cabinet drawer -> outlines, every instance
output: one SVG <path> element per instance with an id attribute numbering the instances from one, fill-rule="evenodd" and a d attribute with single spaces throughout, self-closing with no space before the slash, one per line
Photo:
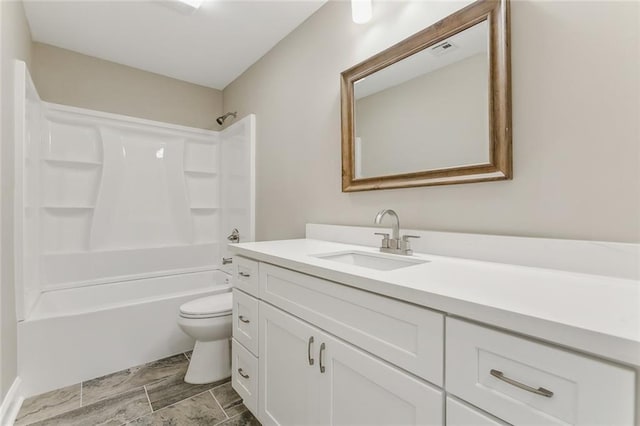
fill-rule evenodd
<path id="1" fill-rule="evenodd" d="M 486 411 L 512 424 L 583 424 L 632 425 L 634 421 L 635 373 L 631 370 L 600 361 L 460 320 L 448 318 L 446 328 L 446 379 L 448 391 Z"/>
<path id="2" fill-rule="evenodd" d="M 260 267 L 260 294 L 261 298 L 331 333 L 435 384 L 442 386 L 444 316 L 439 313 L 407 303 L 292 271 L 262 263 Z"/>
<path id="3" fill-rule="evenodd" d="M 480 411 L 473 407 L 447 396 L 446 401 L 446 426 L 508 426 L 508 424 L 490 416 Z"/>
<path id="4" fill-rule="evenodd" d="M 242 398 L 245 405 L 253 414 L 257 416 L 258 400 L 258 359 L 234 339 L 232 341 L 232 387 Z"/>
<path id="5" fill-rule="evenodd" d="M 259 262 L 239 256 L 234 256 L 234 262 L 233 285 L 236 287 L 253 296 L 258 296 Z"/>
<path id="6" fill-rule="evenodd" d="M 233 289 L 233 337 L 246 348 L 255 355 L 258 356 L 258 313 L 259 301 L 253 297 L 237 289 Z"/>

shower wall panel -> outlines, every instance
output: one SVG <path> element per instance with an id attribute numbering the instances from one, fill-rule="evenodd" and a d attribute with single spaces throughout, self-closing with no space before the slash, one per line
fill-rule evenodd
<path id="1" fill-rule="evenodd" d="M 222 131 L 220 135 L 221 142 L 220 147 L 222 161 L 220 162 L 221 194 L 221 228 L 225 233 L 224 238 L 235 228 L 240 231 L 240 242 L 254 241 L 255 235 L 255 202 L 255 115 L 248 115 Z M 221 247 L 221 257 L 233 257 L 226 249 L 226 244 Z"/>
<path id="2" fill-rule="evenodd" d="M 19 320 L 24 316 L 24 312 L 34 306 L 41 292 L 39 277 L 40 273 L 39 255 L 40 251 L 40 199 L 42 175 L 41 165 L 41 143 L 43 136 L 44 106 L 26 69 L 25 62 L 15 61 L 15 94 L 14 98 L 16 115 L 15 128 L 16 139 L 15 154 L 14 237 L 15 253 L 16 311 Z"/>
<path id="3" fill-rule="evenodd" d="M 46 103 L 42 144 L 41 239 L 43 249 L 40 278 L 43 289 L 65 287 L 162 274 L 214 268 L 218 263 L 220 218 L 218 214 L 220 185 L 218 170 L 219 137 L 217 132 L 192 129 Z"/>
<path id="4" fill-rule="evenodd" d="M 42 292 L 66 288 L 133 280 L 219 269 L 223 255 L 227 256 L 227 237 L 235 227 L 239 229 L 242 241 L 252 241 L 254 237 L 254 218 L 255 116 L 250 115 L 219 132 L 192 128 L 44 102 L 40 100 L 24 63 L 18 61 L 16 76 L 16 103 L 17 113 L 15 222 L 16 248 L 16 292 L 19 320 L 25 320 Z"/>

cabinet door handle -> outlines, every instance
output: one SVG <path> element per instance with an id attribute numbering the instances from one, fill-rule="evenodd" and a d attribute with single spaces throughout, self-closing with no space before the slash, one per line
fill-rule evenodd
<path id="1" fill-rule="evenodd" d="M 243 316 L 241 315 L 238 317 L 241 322 L 246 323 L 250 323 L 250 320 L 247 319 Z"/>
<path id="2" fill-rule="evenodd" d="M 519 388 L 535 394 L 550 398 L 555 394 L 551 391 L 541 387 L 537 388 L 537 389 L 524 384 L 504 376 L 503 372 L 499 371 L 500 370 L 491 369 L 490 374 L 500 380 Z"/>
<path id="3" fill-rule="evenodd" d="M 309 365 L 314 365 L 314 360 L 312 356 L 312 352 L 311 345 L 312 345 L 314 341 L 314 337 L 312 335 L 308 340 L 308 361 Z"/>
<path id="4" fill-rule="evenodd" d="M 325 343 L 322 343 L 320 347 L 319 356 L 319 364 L 320 372 L 323 373 L 325 372 L 325 368 L 323 360 L 323 354 L 326 348 Z"/>
<path id="5" fill-rule="evenodd" d="M 246 278 L 250 277 L 250 274 L 248 273 L 243 272 L 239 272 L 239 275 L 243 277 L 247 277 Z"/>
<path id="6" fill-rule="evenodd" d="M 250 376 L 248 374 L 244 373 L 242 368 L 238 368 L 238 370 L 237 370 L 241 377 L 246 378 L 244 379 L 249 379 Z"/>

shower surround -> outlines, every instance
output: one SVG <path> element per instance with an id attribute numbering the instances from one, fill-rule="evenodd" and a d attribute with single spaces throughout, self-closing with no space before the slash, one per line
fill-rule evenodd
<path id="1" fill-rule="evenodd" d="M 16 102 L 17 117 L 15 223 L 19 369 L 23 395 L 32 395 L 190 349 L 193 342 L 179 331 L 175 321 L 179 305 L 190 299 L 230 290 L 221 257 L 227 257 L 226 236 L 236 227 L 243 242 L 254 238 L 254 183 L 255 117 L 250 115 L 221 131 L 203 130 L 43 102 L 39 97 L 24 63 L 17 61 Z"/>

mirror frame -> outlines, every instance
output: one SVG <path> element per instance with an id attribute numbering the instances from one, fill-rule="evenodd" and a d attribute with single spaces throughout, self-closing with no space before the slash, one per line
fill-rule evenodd
<path id="1" fill-rule="evenodd" d="M 341 73 L 341 122 L 342 144 L 342 192 L 347 192 L 453 184 L 512 179 L 511 84 L 510 67 L 510 23 L 509 0 L 478 0 L 453 14 Z M 489 30 L 489 138 L 490 162 L 485 164 L 455 167 L 393 175 L 362 178 L 356 178 L 354 161 L 355 117 L 354 83 L 359 80 L 397 62 L 438 43 L 487 19 Z"/>

